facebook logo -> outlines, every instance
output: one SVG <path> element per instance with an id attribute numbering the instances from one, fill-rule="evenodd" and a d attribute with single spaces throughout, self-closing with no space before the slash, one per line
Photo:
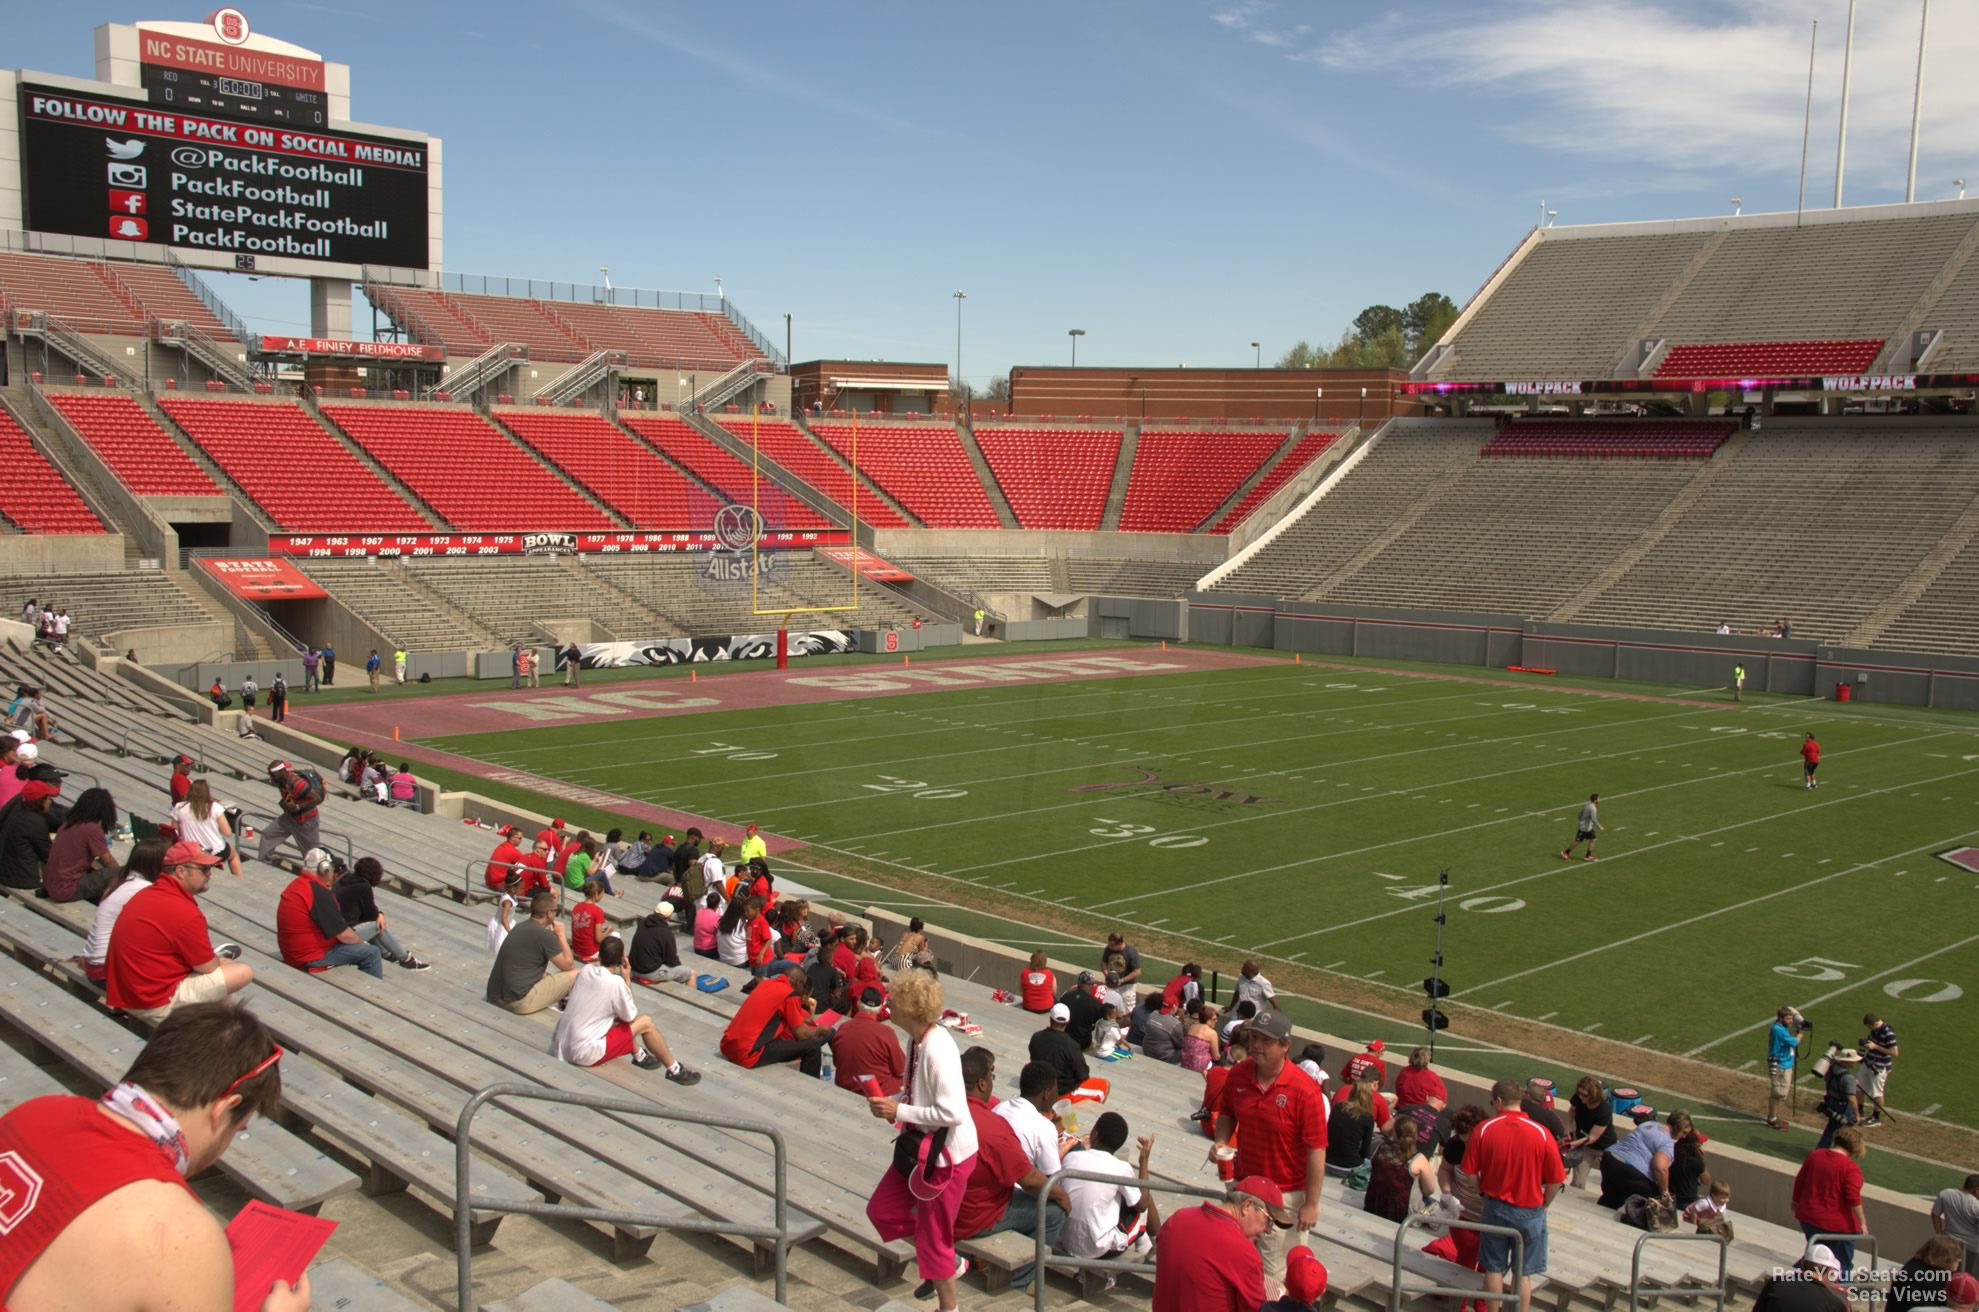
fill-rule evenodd
<path id="1" fill-rule="evenodd" d="M 142 215 L 146 213 L 146 196 L 144 192 L 113 189 L 109 191 L 109 209 L 115 213 L 129 215 Z"/>

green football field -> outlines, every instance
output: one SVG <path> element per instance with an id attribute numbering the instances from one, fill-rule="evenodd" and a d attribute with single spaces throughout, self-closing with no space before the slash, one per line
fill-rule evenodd
<path id="1" fill-rule="evenodd" d="M 1889 1016 L 1905 1048 L 1890 1096 L 1891 1109 L 1969 1126 L 1979 1115 L 1967 1040 L 1979 974 L 1979 877 L 1939 857 L 1979 838 L 1979 724 L 1969 718 L 1781 698 L 1735 706 L 1723 694 L 1602 684 L 1606 696 L 1543 685 L 1497 687 L 1424 671 L 1329 670 L 1280 662 L 1255 668 L 948 692 L 446 738 L 430 744 L 542 775 L 805 839 L 838 872 L 859 871 L 912 907 L 930 875 L 976 885 L 1009 916 L 1038 915 L 1040 944 L 1071 943 L 1063 928 L 1121 925 L 1229 968 L 1249 954 L 1277 972 L 1304 970 L 1414 994 L 1432 951 L 1439 871 L 1449 871 L 1445 971 L 1456 1003 L 1736 1069 L 1757 1070 L 1773 1008 L 1790 1001 L 1816 1019 L 1818 1038 L 1856 1039 L 1865 1010 Z M 1559 859 L 1589 792 L 1601 793 L 1599 861 Z M 1823 744 L 1819 790 L 1802 788 L 1799 743 L 1809 729 Z M 1448 1040 L 1463 1043 L 1463 1010 Z"/>

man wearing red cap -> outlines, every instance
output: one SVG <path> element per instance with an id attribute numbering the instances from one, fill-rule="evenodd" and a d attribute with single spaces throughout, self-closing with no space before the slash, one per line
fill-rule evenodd
<path id="1" fill-rule="evenodd" d="M 1341 1084 L 1349 1089 L 1354 1084 L 1363 1080 L 1372 1080 L 1377 1090 L 1385 1089 L 1387 1070 L 1381 1055 L 1386 1049 L 1382 1039 L 1374 1039 L 1367 1042 L 1365 1052 L 1348 1060 L 1342 1070 Z"/>
<path id="2" fill-rule="evenodd" d="M 1251 1176 L 1235 1181 L 1226 1200 L 1206 1202 L 1197 1207 L 1179 1210 L 1165 1220 L 1156 1242 L 1153 1312 L 1255 1312 L 1267 1299 L 1257 1239 L 1275 1227 L 1288 1227 L 1294 1219 L 1277 1184 L 1265 1176 Z M 1310 1250 L 1302 1247 L 1293 1250 L 1310 1256 Z"/>
<path id="3" fill-rule="evenodd" d="M 1291 1031 L 1289 1019 L 1276 1009 L 1260 1013 L 1249 1025 L 1246 1039 L 1247 1059 L 1233 1067 L 1220 1096 L 1213 1135 L 1218 1150 L 1235 1147 L 1234 1168 L 1237 1177 L 1264 1176 L 1278 1186 L 1297 1215 L 1292 1230 L 1271 1228 L 1256 1237 L 1268 1290 L 1274 1298 L 1283 1288 L 1287 1248 L 1304 1242 L 1319 1217 L 1321 1189 L 1325 1178 L 1328 1108 L 1324 1092 L 1312 1077 L 1288 1059 Z"/>
<path id="4" fill-rule="evenodd" d="M 213 948 L 205 920 L 194 899 L 206 889 L 219 858 L 192 842 L 181 841 L 165 852 L 163 873 L 151 885 L 131 898 L 113 926 L 106 958 L 106 1002 L 141 1019 L 162 1020 L 181 1004 L 222 1001 L 246 986 L 252 979 L 252 967 L 221 955 Z"/>
<path id="5" fill-rule="evenodd" d="M 52 849 L 51 833 L 58 827 L 49 813 L 54 798 L 60 794 L 59 785 L 30 779 L 23 786 L 16 800 L 5 808 L 4 817 L 0 817 L 0 885 L 24 891 L 35 889 L 42 884 L 43 870 Z"/>
<path id="6" fill-rule="evenodd" d="M 191 757 L 182 753 L 174 757 L 172 773 L 167 785 L 171 804 L 175 806 L 186 801 L 191 785 L 189 771 L 194 763 Z"/>
<path id="7" fill-rule="evenodd" d="M 767 859 L 767 842 L 760 836 L 759 825 L 752 823 L 747 826 L 745 837 L 740 846 L 738 860 L 739 865 L 747 866 L 752 860 L 759 858 Z"/>
<path id="8" fill-rule="evenodd" d="M 554 818 L 546 828 L 537 834 L 537 842 L 546 843 L 552 853 L 558 851 L 561 845 L 565 823 L 561 818 Z"/>

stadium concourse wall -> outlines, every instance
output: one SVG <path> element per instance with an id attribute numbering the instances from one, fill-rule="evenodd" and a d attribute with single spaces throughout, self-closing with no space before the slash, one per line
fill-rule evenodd
<path id="1" fill-rule="evenodd" d="M 1799 1228 L 1792 1210 L 1792 1186 L 1799 1162 L 1767 1156 L 1716 1140 L 1710 1149 L 1713 1176 L 1732 1182 L 1737 1211 L 1792 1229 Z M 1011 987 L 1030 961 L 1027 951 L 952 932 L 929 921 L 925 928 L 940 974 L 972 980 L 987 987 Z M 1928 1201 L 1879 1186 L 1864 1184 L 1862 1200 L 1869 1233 L 1877 1236 L 1879 1256 L 1897 1264 L 1932 1234 Z M 1450 1068 L 1439 1059 L 1434 1067 L 1448 1086 L 1453 1104 L 1489 1105 L 1493 1079 Z M 1294 1047 L 1315 1041 L 1334 1054 L 1359 1052 L 1364 1040 L 1296 1027 Z M 884 941 L 894 941 L 907 927 L 907 917 L 885 908 L 865 907 L 861 912 Z M 1072 978 L 1099 958 L 1099 944 L 1092 944 L 1092 960 L 1048 962 L 1061 978 Z M 1630 1086 L 1634 1079 L 1621 1072 L 1595 1072 L 1610 1088 Z M 1535 1056 L 1533 1070 L 1560 1065 Z M 822 923 L 825 912 L 813 913 Z M 1763 1087 L 1755 1080 L 1755 1095 Z"/>
<path id="2" fill-rule="evenodd" d="M 1838 685 L 1849 684 L 1855 701 L 1955 710 L 1979 710 L 1979 658 L 1833 647 L 1810 641 L 1680 631 L 1547 623 L 1504 614 L 1350 606 L 1242 594 L 1196 593 L 1172 602 L 1095 597 L 1088 612 L 1093 637 L 1178 640 L 1316 654 L 1470 665 L 1483 669 L 1522 665 L 1575 676 L 1701 687 L 1729 687 L 1737 663 L 1745 664 L 1750 688 L 1793 696 L 1834 696 Z"/>

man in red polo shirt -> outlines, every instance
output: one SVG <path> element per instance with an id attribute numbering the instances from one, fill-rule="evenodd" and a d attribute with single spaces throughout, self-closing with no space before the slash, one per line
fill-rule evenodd
<path id="1" fill-rule="evenodd" d="M 1294 1218 L 1279 1187 L 1267 1177 L 1253 1176 L 1235 1181 L 1226 1200 L 1205 1202 L 1198 1207 L 1178 1210 L 1165 1220 L 1156 1241 L 1153 1312 L 1256 1312 L 1267 1300 L 1260 1249 L 1264 1234 L 1278 1227 L 1290 1227 Z"/>
<path id="2" fill-rule="evenodd" d="M 550 869 L 552 846 L 539 836 L 531 852 L 519 858 L 517 866 L 522 878 L 521 896 L 528 897 L 536 891 L 546 889 L 555 891 L 561 887 L 551 876 Z"/>
<path id="3" fill-rule="evenodd" d="M 1325 1176 L 1328 1106 L 1320 1085 L 1288 1059 L 1292 1031 L 1288 1017 L 1273 1008 L 1258 1014 L 1247 1027 L 1247 1059 L 1233 1067 L 1219 1097 L 1214 1136 L 1217 1151 L 1235 1146 L 1234 1171 L 1238 1179 L 1260 1175 L 1277 1186 L 1295 1217 L 1292 1229 L 1269 1227 L 1255 1238 L 1269 1295 L 1276 1298 L 1283 1290 L 1287 1248 L 1305 1244 L 1319 1216 L 1321 1190 Z"/>
<path id="4" fill-rule="evenodd" d="M 252 979 L 252 967 L 215 952 L 205 920 L 194 899 L 209 886 L 212 868 L 222 860 L 193 842 L 178 842 L 166 852 L 163 872 L 148 888 L 132 897 L 114 923 L 106 957 L 106 999 L 109 1005 L 145 1020 L 164 1020 L 178 1005 L 221 1001 L 245 987 Z"/>
<path id="5" fill-rule="evenodd" d="M 725 1029 L 718 1046 L 724 1058 L 745 1068 L 795 1061 L 803 1074 L 815 1077 L 822 1071 L 822 1050 L 832 1033 L 812 1023 L 812 1013 L 807 1009 L 804 971 L 796 962 L 778 962 L 773 973 L 760 981 Z"/>
<path id="6" fill-rule="evenodd" d="M 513 826 L 505 826 L 500 832 L 501 841 L 491 854 L 484 876 L 487 886 L 498 891 L 503 889 L 509 871 L 519 866 L 524 854 L 518 845 L 519 831 Z"/>
<path id="7" fill-rule="evenodd" d="M 189 772 L 194 763 L 193 758 L 182 753 L 174 757 L 172 773 L 169 780 L 168 789 L 172 806 L 186 801 L 191 783 Z"/>
<path id="8" fill-rule="evenodd" d="M 547 845 L 550 851 L 554 852 L 561 846 L 565 824 L 561 818 L 555 818 L 537 836 L 537 841 Z"/>
<path id="9" fill-rule="evenodd" d="M 989 1049 L 977 1045 L 961 1053 L 960 1061 L 969 1113 L 978 1135 L 977 1152 L 953 1228 L 957 1239 L 978 1238 L 1009 1231 L 1034 1236 L 1037 1219 L 1035 1200 L 1049 1180 L 1033 1163 L 1009 1122 L 994 1111 L 995 1056 Z M 1062 1188 L 1053 1192 L 1047 1211 L 1047 1242 L 1053 1242 L 1069 1207 Z M 1028 1264 L 1012 1270 L 1012 1283 L 1021 1289 L 1029 1284 L 1033 1268 Z M 915 1290 L 917 1299 L 933 1295 L 932 1281 Z M 1032 1204 L 1020 1209 L 1012 1209 L 1013 1199 L 1022 1193 Z"/>
<path id="10" fill-rule="evenodd" d="M 1523 1089 L 1513 1080 L 1499 1080 L 1492 1088 L 1492 1103 L 1498 1115 L 1476 1127 L 1466 1146 L 1461 1171 L 1465 1176 L 1474 1176 L 1483 1199 L 1482 1222 L 1517 1230 L 1523 1242 L 1523 1263 L 1519 1273 L 1519 1311 L 1530 1312 L 1531 1278 L 1547 1270 L 1547 1208 L 1566 1180 L 1565 1167 L 1554 1135 L 1520 1111 Z M 1513 1260 L 1512 1242 L 1508 1236 L 1485 1233 L 1479 1237 L 1478 1261 L 1487 1293 L 1501 1293 Z"/>
<path id="11" fill-rule="evenodd" d="M 837 1027 L 830 1040 L 836 1086 L 868 1096 L 897 1097 L 903 1088 L 906 1066 L 905 1056 L 893 1027 L 879 1019 L 885 1007 L 885 994 L 876 987 L 868 986 L 861 992 L 852 1015 Z"/>

